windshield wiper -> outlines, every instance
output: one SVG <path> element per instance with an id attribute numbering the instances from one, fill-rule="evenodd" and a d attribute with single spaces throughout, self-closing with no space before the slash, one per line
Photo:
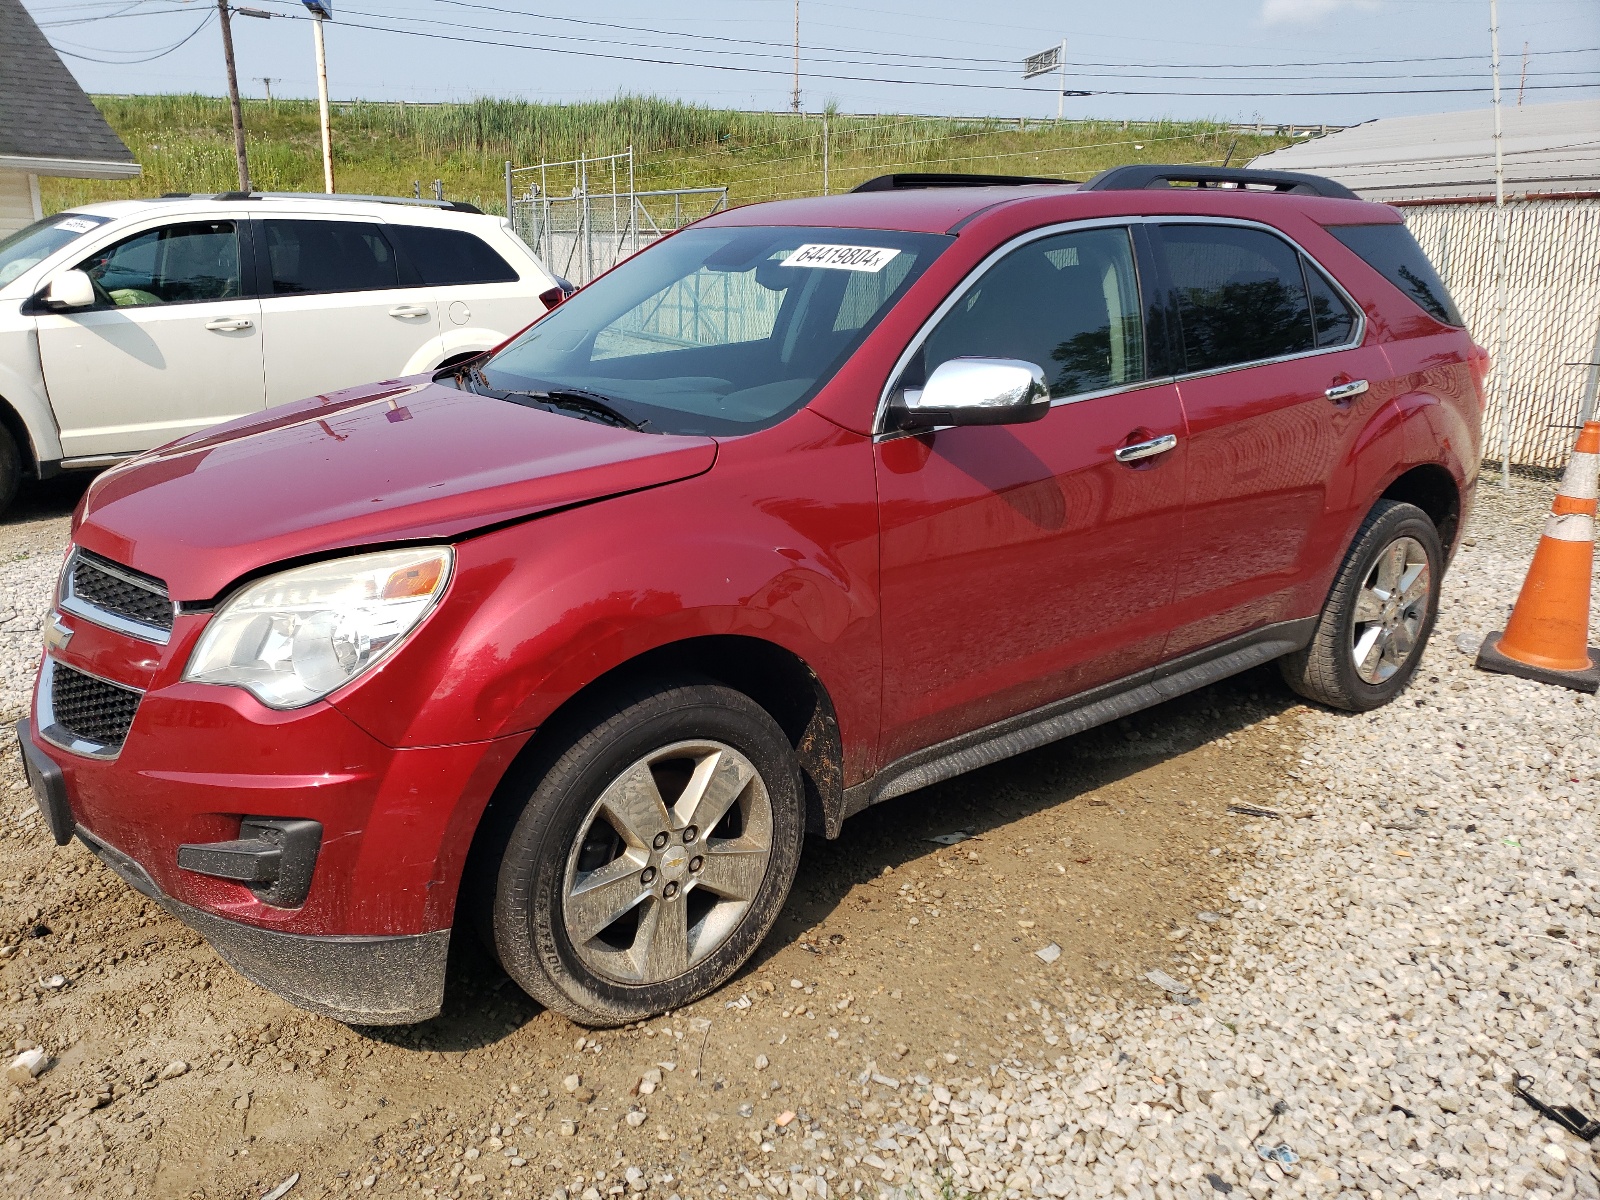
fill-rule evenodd
<path id="1" fill-rule="evenodd" d="M 478 365 L 467 365 L 458 375 L 468 389 L 477 393 L 515 402 L 532 402 L 535 406 L 571 413 L 580 417 L 640 432 L 650 422 L 631 418 L 622 412 L 604 395 L 578 388 L 561 387 L 539 390 L 499 389 L 490 384 Z"/>
<path id="2" fill-rule="evenodd" d="M 635 420 L 622 413 L 607 398 L 581 389 L 559 388 L 544 392 L 529 392 L 519 393 L 551 407 L 572 412 L 607 423 L 611 423 L 635 431 L 641 430 L 648 422 Z"/>

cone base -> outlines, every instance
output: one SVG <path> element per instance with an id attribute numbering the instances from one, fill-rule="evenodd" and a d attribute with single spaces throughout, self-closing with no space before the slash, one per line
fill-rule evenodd
<path id="1" fill-rule="evenodd" d="M 1478 669 L 1525 678 L 1548 684 L 1553 684 L 1592 694 L 1600 692 L 1600 648 L 1588 647 L 1590 667 L 1577 670 L 1560 670 L 1532 665 L 1506 656 L 1497 650 L 1502 633 L 1498 631 L 1488 635 L 1481 648 L 1475 664 Z"/>

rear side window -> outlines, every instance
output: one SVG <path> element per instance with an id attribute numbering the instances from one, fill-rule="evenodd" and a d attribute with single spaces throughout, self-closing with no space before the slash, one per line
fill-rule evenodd
<path id="1" fill-rule="evenodd" d="M 270 220 L 263 223 L 268 283 L 264 291 L 274 295 L 331 293 L 392 288 L 401 286 L 395 253 L 377 224 L 327 220 Z"/>
<path id="2" fill-rule="evenodd" d="M 1307 260 L 1303 265 L 1308 286 L 1315 331 L 1315 343 L 1318 348 L 1342 346 L 1353 338 L 1357 323 L 1357 313 L 1347 300 L 1337 291 L 1319 269 Z"/>
<path id="3" fill-rule="evenodd" d="M 1215 369 L 1309 351 L 1316 345 L 1310 306 L 1298 252 L 1281 239 L 1263 231 L 1223 225 L 1167 225 L 1159 229 L 1178 312 L 1186 371 Z"/>
<path id="4" fill-rule="evenodd" d="M 1330 233 L 1402 291 L 1429 315 L 1448 325 L 1464 327 L 1465 323 L 1438 274 L 1410 231 L 1402 224 L 1379 224 L 1327 227 Z"/>
<path id="5" fill-rule="evenodd" d="M 460 230 L 408 225 L 390 224 L 386 231 L 405 263 L 417 276 L 417 282 L 425 286 L 459 285 L 518 281 L 519 275 L 499 254 L 480 238 Z"/>

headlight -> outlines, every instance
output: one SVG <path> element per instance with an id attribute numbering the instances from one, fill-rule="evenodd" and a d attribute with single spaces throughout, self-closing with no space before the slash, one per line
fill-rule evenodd
<path id="1" fill-rule="evenodd" d="M 395 649 L 434 606 L 446 587 L 454 555 L 449 547 L 429 547 L 358 555 L 286 571 L 253 583 L 227 602 L 211 621 L 184 671 L 184 680 L 243 687 L 269 707 L 289 710 L 318 700 L 375 665 Z"/>

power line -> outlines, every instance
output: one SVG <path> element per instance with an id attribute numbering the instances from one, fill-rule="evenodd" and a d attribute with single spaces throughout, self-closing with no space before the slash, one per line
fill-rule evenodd
<path id="1" fill-rule="evenodd" d="M 695 68 L 747 75 L 788 76 L 790 72 L 779 69 L 622 54 L 553 46 L 514 44 L 456 34 L 434 33 L 342 20 L 342 27 L 443 41 L 615 61 Z M 1476 94 L 1488 90 L 1481 86 L 1467 87 L 1238 92 L 1116 89 L 1097 89 L 1092 96 L 1185 97 L 1216 99 L 1255 98 L 1311 98 L 1352 96 Z M 1055 91 L 1009 84 L 905 79 L 802 71 L 802 78 L 910 86 L 955 88 L 1053 95 Z M 1598 83 L 1532 84 L 1529 90 L 1560 90 L 1597 87 Z M 556 36 L 504 30 L 514 36 L 533 38 Z"/>
<path id="2" fill-rule="evenodd" d="M 738 55 L 748 58 L 789 61 L 789 53 L 752 52 L 745 50 L 700 49 L 639 42 L 620 42 L 614 39 L 585 37 L 578 35 L 477 26 L 475 32 L 601 45 L 620 45 L 641 49 L 698 54 Z M 822 61 L 821 65 L 855 65 L 882 69 L 958 71 L 964 73 L 1015 77 L 1016 64 L 1002 68 L 959 66 L 937 66 L 912 63 L 887 63 L 873 59 L 847 58 Z M 1185 82 L 1188 76 L 1153 75 L 1140 71 L 1131 73 L 1088 71 L 1078 71 L 1079 77 Z M 1262 82 L 1315 82 L 1307 77 L 1286 75 L 1220 76 L 1213 74 L 1208 81 L 1257 83 Z M 372 18 L 433 26 L 447 23 L 432 17 L 409 17 L 391 13 L 347 8 L 345 12 Z M 1411 74 L 1412 79 L 1459 79 L 1464 72 Z M 507 10 L 463 0 L 442 0 L 467 7 L 503 12 Z M 1382 81 L 1390 79 L 1390 74 L 1377 75 L 1346 75 L 1345 79 L 1361 81 Z M 580 21 L 568 18 L 550 18 L 617 29 L 637 28 L 602 22 Z M 1588 71 L 1555 72 L 1542 73 L 1544 78 L 1568 75 L 1591 75 Z M 912 83 L 924 82 L 937 86 L 960 86 L 953 83 L 908 80 L 897 82 Z M 753 45 L 774 46 L 778 43 L 748 42 Z M 715 63 L 692 63 L 687 65 L 721 66 Z M 818 78 L 851 78 L 839 76 L 812 75 Z M 728 41 L 743 41 L 743 39 L 717 39 Z M 1155 94 L 1187 94 L 1183 93 L 1150 93 Z M 699 37 L 709 35 L 681 35 Z"/>
<path id="3" fill-rule="evenodd" d="M 201 22 L 187 35 L 175 43 L 143 58 L 125 59 L 97 58 L 89 54 L 79 53 L 61 48 L 60 44 L 52 43 L 53 48 L 60 54 L 87 61 L 110 65 L 134 65 L 154 61 L 174 52 L 191 40 L 207 27 L 216 14 L 209 11 Z"/>
<path id="4" fill-rule="evenodd" d="M 1095 78 L 1150 78 L 1182 81 L 1183 76 L 1155 76 L 1147 73 L 1156 69 L 1211 71 L 1230 69 L 1388 65 L 1458 61 L 1476 62 L 1481 56 L 1474 55 L 1278 63 L 1193 64 L 1118 63 L 1069 60 L 1067 65 Z M 556 22 L 674 38 L 763 47 L 783 53 L 757 55 L 763 58 L 788 60 L 790 43 L 683 32 L 611 22 L 534 13 L 470 0 L 440 0 L 454 6 Z M 903 58 L 917 58 L 955 63 L 994 63 L 995 67 L 960 65 L 944 66 L 889 62 L 873 59 L 836 59 L 839 65 L 1013 75 L 1018 64 L 1010 59 L 945 56 L 879 51 Z M 525 30 L 481 26 L 478 32 L 616 46 L 616 40 Z M 446 24 L 437 18 L 402 16 L 394 13 L 347 9 L 360 16 L 422 24 Z M 619 43 L 637 48 L 685 53 L 749 54 L 745 51 L 717 50 L 698 51 L 694 48 L 653 43 Z M 1301 80 L 1300 76 L 1211 76 L 1220 80 L 1246 82 Z M 861 54 L 859 49 L 807 46 L 810 53 Z M 1410 78 L 1456 78 L 1465 72 L 1414 74 Z M 1117 68 L 1134 74 L 1106 74 L 1082 69 L 1096 67 Z M 1580 71 L 1545 71 L 1544 77 L 1589 73 Z M 1389 79 L 1388 75 L 1346 76 L 1363 81 Z M 1551 53 L 1584 53 L 1600 51 L 1599 47 Z M 813 76 L 825 78 L 847 78 L 836 76 Z"/>
<path id="5" fill-rule="evenodd" d="M 1067 60 L 1070 68 L 1114 68 L 1142 74 L 1154 70 L 1214 71 L 1301 67 L 1312 68 L 1365 65 L 1400 65 L 1416 63 L 1478 62 L 1481 55 L 1442 55 L 1352 60 L 1325 60 L 1266 63 L 1154 63 Z M 540 20 L 698 41 L 711 41 L 741 46 L 759 46 L 781 51 L 785 54 L 761 56 L 786 58 L 791 44 L 766 40 L 701 34 L 619 23 L 538 13 L 468 0 L 439 0 L 455 6 Z M 840 60 L 842 65 L 885 67 L 903 66 L 918 69 L 943 69 L 1009 74 L 1016 69 L 1016 61 L 1005 58 L 983 58 L 878 50 L 865 53 L 885 54 L 899 58 L 933 60 L 941 62 L 998 64 L 996 69 L 966 66 L 936 67 L 913 63 L 898 64 L 876 60 Z M 589 38 L 536 31 L 478 27 L 477 32 L 617 45 L 613 39 Z M 437 18 L 403 16 L 395 13 L 348 9 L 357 15 L 412 23 L 449 24 Z M 864 53 L 858 48 L 807 46 L 811 53 L 856 54 Z M 639 48 L 701 53 L 692 47 L 667 46 L 651 43 L 622 43 Z M 1600 46 L 1542 52 L 1541 57 L 1600 52 Z M 136 16 L 192 10 L 181 6 L 126 14 Z M 1412 75 L 1412 78 L 1454 78 L 1453 74 Z M 1299 77 L 1259 76 L 1261 80 L 1291 80 Z M 1580 74 L 1587 72 L 1545 72 L 1549 75 Z M 1353 78 L 1380 79 L 1388 76 L 1362 76 Z M 730 53 L 734 51 L 710 50 L 705 53 Z M 108 6 L 123 0 L 103 0 Z M 134 0 L 132 7 L 150 0 Z M 287 4 L 289 0 L 265 0 Z"/>

